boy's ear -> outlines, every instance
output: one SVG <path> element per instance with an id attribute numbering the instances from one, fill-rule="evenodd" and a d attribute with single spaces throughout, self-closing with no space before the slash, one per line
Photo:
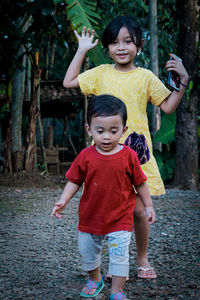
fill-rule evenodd
<path id="1" fill-rule="evenodd" d="M 85 128 L 87 132 L 89 135 L 90 136 L 92 136 L 92 134 L 89 126 L 86 122 L 85 127 Z"/>
<path id="2" fill-rule="evenodd" d="M 123 131 L 121 136 L 123 136 L 128 129 L 128 126 L 124 126 Z"/>

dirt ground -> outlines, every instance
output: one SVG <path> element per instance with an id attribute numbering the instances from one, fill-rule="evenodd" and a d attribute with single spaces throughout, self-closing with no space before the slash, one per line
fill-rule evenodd
<path id="1" fill-rule="evenodd" d="M 33 172 L 29 172 L 23 171 L 22 172 L 11 174 L 0 174 L 0 186 L 8 187 L 29 188 L 50 188 L 54 189 L 65 186 L 66 181 L 64 176 L 57 177 L 59 176 L 57 176 L 52 174 L 46 175 L 42 175 L 38 172 L 37 171 Z"/>
<path id="2" fill-rule="evenodd" d="M 59 198 L 66 179 L 52 176 L 45 177 L 35 173 L 23 173 L 16 175 L 0 175 L 0 299 L 4 300 L 23 299 L 49 300 L 80 299 L 79 295 L 81 288 L 87 279 L 87 274 L 81 270 L 81 263 L 77 247 L 77 209 L 81 191 L 74 197 L 67 207 L 61 220 L 49 217 L 55 201 Z M 155 208 L 157 216 L 157 221 L 151 228 L 149 246 L 149 258 L 157 273 L 159 278 L 143 280 L 137 278 L 136 250 L 134 234 L 132 240 L 130 250 L 130 281 L 126 283 L 124 290 L 129 299 L 144 300 L 157 299 L 176 300 L 181 299 L 200 300 L 200 195 L 199 191 L 182 191 L 175 189 L 166 189 L 166 195 L 153 198 Z M 102 253 L 102 275 L 106 274 L 108 262 L 108 255 L 107 246 L 105 241 Z M 106 282 L 101 299 L 107 299 L 110 291 L 110 284 Z"/>

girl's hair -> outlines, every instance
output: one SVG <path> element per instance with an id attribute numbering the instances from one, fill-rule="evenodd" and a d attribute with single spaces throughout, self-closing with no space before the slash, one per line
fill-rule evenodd
<path id="1" fill-rule="evenodd" d="M 91 121 L 93 117 L 99 117 L 97 116 L 105 117 L 117 115 L 120 115 L 122 119 L 123 126 L 127 125 L 126 124 L 127 118 L 127 111 L 126 106 L 123 101 L 111 95 L 103 94 L 105 95 L 93 96 L 93 97 L 89 102 L 87 112 L 87 122 L 89 126 L 91 125 Z"/>
<path id="2" fill-rule="evenodd" d="M 120 30 L 123 26 L 127 28 L 130 35 L 131 39 L 136 46 L 138 48 L 143 46 L 142 39 L 142 30 L 139 24 L 132 18 L 128 16 L 119 16 L 115 18 L 107 25 L 107 26 L 104 31 L 102 37 L 102 43 L 104 47 L 108 50 L 108 46 L 114 41 L 115 41 L 118 35 Z"/>

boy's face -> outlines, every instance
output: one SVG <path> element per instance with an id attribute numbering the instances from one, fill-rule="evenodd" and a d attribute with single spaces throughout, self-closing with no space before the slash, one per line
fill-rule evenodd
<path id="1" fill-rule="evenodd" d="M 113 115 L 115 116 L 100 117 L 102 116 L 94 117 L 92 118 L 90 126 L 87 125 L 86 128 L 87 130 L 89 135 L 93 137 L 94 142 L 96 146 L 97 151 L 104 154 L 113 154 L 119 151 L 120 149 L 119 141 L 122 136 L 126 132 L 127 128 L 123 126 L 122 117 L 119 115 Z"/>

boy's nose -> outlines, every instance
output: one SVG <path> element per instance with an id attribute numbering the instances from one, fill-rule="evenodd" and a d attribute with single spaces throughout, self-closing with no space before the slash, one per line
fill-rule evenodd
<path id="1" fill-rule="evenodd" d="M 103 138 L 106 139 L 110 139 L 110 137 L 109 133 L 106 133 L 105 131 Z"/>

